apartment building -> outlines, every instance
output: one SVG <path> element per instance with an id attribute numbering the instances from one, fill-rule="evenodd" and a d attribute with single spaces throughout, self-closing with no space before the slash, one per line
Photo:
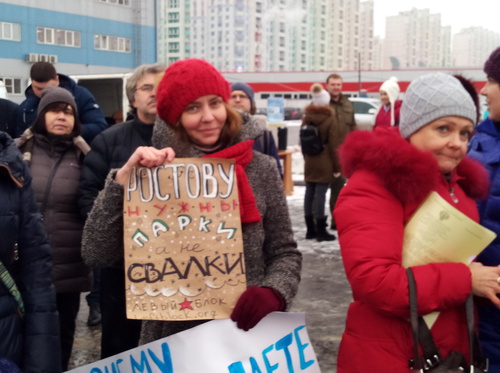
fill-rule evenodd
<path id="1" fill-rule="evenodd" d="M 39 61 L 47 61 L 55 64 L 57 71 L 68 75 L 79 74 L 105 74 L 127 72 L 144 63 L 152 63 L 156 61 L 156 0 L 60 0 L 1 0 L 0 5 L 0 62 L 2 66 L 0 78 L 6 85 L 9 99 L 20 103 L 24 98 L 24 91 L 29 83 L 29 71 L 32 63 Z"/>
<path id="2" fill-rule="evenodd" d="M 486 29 L 482 27 L 471 27 L 460 30 L 461 31 L 453 36 L 451 63 L 453 67 L 471 67 L 482 66 L 493 50 L 500 46 L 500 34 Z"/>
<path id="3" fill-rule="evenodd" d="M 386 33 L 384 43 L 384 53 L 383 68 L 448 67 L 451 53 L 451 27 L 441 27 L 441 14 L 431 14 L 429 9 L 419 9 L 413 8 L 412 10 L 401 12 L 397 15 L 386 18 Z"/>
<path id="4" fill-rule="evenodd" d="M 189 1 L 171 0 L 159 0 L 159 10 L 160 18 L 158 30 L 158 60 L 168 65 L 177 60 L 191 57 L 204 58 L 223 71 L 295 71 L 318 70 L 357 69 L 361 44 L 360 13 L 365 8 L 363 20 L 367 28 L 363 29 L 363 45 L 370 45 L 369 36 L 373 28 L 373 0 L 368 1 L 371 5 L 361 9 L 359 0 L 195 0 Z"/>

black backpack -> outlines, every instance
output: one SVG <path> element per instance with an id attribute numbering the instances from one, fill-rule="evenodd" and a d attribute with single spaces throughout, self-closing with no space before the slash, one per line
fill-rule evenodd
<path id="1" fill-rule="evenodd" d="M 302 126 L 300 130 L 300 141 L 302 153 L 305 155 L 316 155 L 320 154 L 323 150 L 324 146 L 321 140 L 319 132 L 317 127 L 309 123 L 305 122 Z"/>

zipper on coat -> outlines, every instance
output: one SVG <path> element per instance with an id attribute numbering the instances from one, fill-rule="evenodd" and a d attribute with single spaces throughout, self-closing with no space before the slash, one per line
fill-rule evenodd
<path id="1" fill-rule="evenodd" d="M 451 197 L 454 203 L 458 203 L 459 201 L 455 194 L 453 187 L 450 186 L 449 191 Z"/>
<path id="2" fill-rule="evenodd" d="M 65 150 L 51 171 L 48 180 L 44 195 L 43 201 L 41 205 L 40 211 L 43 219 L 43 218 L 48 201 L 49 195 L 53 181 L 56 172 L 58 168 L 62 162 L 67 150 Z"/>

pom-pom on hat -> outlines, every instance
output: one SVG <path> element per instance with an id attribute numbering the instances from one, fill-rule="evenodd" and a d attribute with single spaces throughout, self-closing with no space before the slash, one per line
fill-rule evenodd
<path id="1" fill-rule="evenodd" d="M 400 132 L 403 138 L 408 138 L 414 133 L 426 125 L 442 117 L 449 116 L 457 116 L 469 119 L 476 124 L 476 108 L 472 99 L 468 93 L 463 87 L 459 80 L 448 74 L 439 72 L 431 74 L 424 75 L 412 81 L 407 90 L 401 107 L 400 116 Z"/>
<path id="2" fill-rule="evenodd" d="M 255 106 L 254 96 L 254 92 L 252 88 L 247 84 L 242 82 L 236 82 L 231 84 L 231 92 L 236 91 L 243 91 L 247 96 L 250 100 L 251 104 L 251 108 Z"/>
<path id="3" fill-rule="evenodd" d="M 322 85 L 318 83 L 315 83 L 311 86 L 312 102 L 310 102 L 314 105 L 324 106 L 329 105 L 330 99 L 330 94 L 324 89 Z"/>
<path id="4" fill-rule="evenodd" d="M 165 73 L 158 86 L 157 93 L 157 111 L 159 116 L 169 125 L 175 125 L 181 115 L 188 104 L 201 97 L 207 95 L 219 95 L 226 103 L 230 95 L 230 85 L 220 73 L 212 65 L 205 61 L 200 59 L 187 59 L 175 62 L 166 69 Z"/>
<path id="5" fill-rule="evenodd" d="M 489 77 L 493 79 L 498 83 L 500 84 L 500 47 L 493 51 L 488 59 L 485 63 L 484 67 L 484 71 L 487 75 Z"/>
<path id="6" fill-rule="evenodd" d="M 56 86 L 47 86 L 42 92 L 41 98 L 37 110 L 37 116 L 49 105 L 53 103 L 65 103 L 71 106 L 75 117 L 78 117 L 77 106 L 74 98 L 72 94 L 67 90 L 63 88 Z"/>

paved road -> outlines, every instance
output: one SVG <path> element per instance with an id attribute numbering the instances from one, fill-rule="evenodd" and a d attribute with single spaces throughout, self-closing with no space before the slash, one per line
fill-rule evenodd
<path id="1" fill-rule="evenodd" d="M 305 231 L 302 206 L 304 190 L 304 186 L 295 186 L 294 195 L 287 198 L 296 239 L 304 256 L 302 278 L 298 294 L 292 306 L 292 311 L 305 312 L 307 328 L 321 368 L 322 373 L 335 373 L 338 347 L 344 326 L 347 307 L 351 299 L 351 292 L 345 278 L 339 251 L 338 241 L 320 243 L 313 240 L 305 240 Z M 86 322 L 88 311 L 84 299 L 82 299 L 82 307 L 78 317 L 77 332 L 70 368 L 87 364 L 99 359 L 100 337 L 100 327 L 87 327 Z"/>

